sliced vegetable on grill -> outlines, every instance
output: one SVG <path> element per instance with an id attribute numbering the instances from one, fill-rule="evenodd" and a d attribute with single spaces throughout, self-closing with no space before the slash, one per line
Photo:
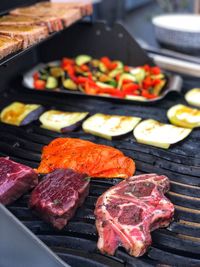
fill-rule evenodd
<path id="1" fill-rule="evenodd" d="M 172 124 L 183 127 L 187 128 L 191 128 L 200 127 L 200 110 L 198 109 L 193 108 L 180 104 L 179 104 L 170 108 L 167 113 L 168 118 Z"/>
<path id="2" fill-rule="evenodd" d="M 45 66 L 36 73 L 33 74 L 33 87 L 39 90 L 47 89 L 56 90 L 59 88 L 63 89 L 80 91 L 89 95 L 98 95 L 105 96 L 106 93 L 108 97 L 126 98 L 127 95 L 138 96 L 148 99 L 154 99 L 159 97 L 166 83 L 166 77 L 161 71 L 159 67 L 152 67 L 148 65 L 137 67 L 126 66 L 120 60 L 112 60 L 108 57 L 104 56 L 99 59 L 95 59 L 88 55 L 79 55 L 73 59 L 74 58 L 64 58 L 60 61 L 50 63 Z M 105 90 L 111 86 L 114 90 Z"/>
<path id="3" fill-rule="evenodd" d="M 183 128 L 168 124 L 164 124 L 152 119 L 148 119 L 143 121 L 134 129 L 134 135 L 138 143 L 139 142 L 140 143 L 162 148 L 167 149 L 169 148 L 171 144 L 174 144 L 184 139 L 190 134 L 192 130 L 190 129 Z"/>
<path id="4" fill-rule="evenodd" d="M 13 125 L 19 126 L 23 126 L 28 124 L 35 120 L 37 120 L 40 115 L 44 110 L 44 109 L 41 105 L 35 104 L 26 104 L 19 102 L 13 102 L 2 110 L 0 116 L 2 122 Z"/>
<path id="5" fill-rule="evenodd" d="M 67 112 L 56 110 L 49 110 L 42 114 L 39 119 L 42 124 L 41 127 L 46 129 L 54 131 L 63 133 L 72 131 L 76 129 L 81 125 L 82 121 L 86 118 L 89 113 L 87 112 Z"/>
<path id="6" fill-rule="evenodd" d="M 90 133 L 94 135 L 99 136 L 106 139 L 111 140 L 115 138 L 121 137 L 132 131 L 139 122 L 140 122 L 141 118 L 128 116 L 108 115 L 99 113 L 92 116 L 85 121 L 82 126 L 84 131 L 87 133 Z"/>
<path id="7" fill-rule="evenodd" d="M 78 90 L 78 87 L 76 83 L 72 80 L 68 78 L 68 79 L 63 80 L 62 85 L 63 83 L 63 87 L 69 90 Z"/>
<path id="8" fill-rule="evenodd" d="M 75 61 L 78 66 L 80 66 L 89 62 L 90 60 L 91 62 L 92 57 L 88 55 L 80 55 L 76 57 Z"/>
<path id="9" fill-rule="evenodd" d="M 186 93 L 185 96 L 186 101 L 191 105 L 198 107 L 200 107 L 200 88 L 195 88 L 191 90 Z"/>
<path id="10" fill-rule="evenodd" d="M 46 84 L 46 88 L 49 89 L 54 89 L 58 87 L 58 82 L 56 78 L 52 76 L 49 76 L 47 79 Z"/>

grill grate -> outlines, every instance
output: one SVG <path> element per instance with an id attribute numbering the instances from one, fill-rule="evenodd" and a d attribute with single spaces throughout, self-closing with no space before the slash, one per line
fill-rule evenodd
<path id="1" fill-rule="evenodd" d="M 175 205 L 176 209 L 174 222 L 166 229 L 157 230 L 152 234 L 153 242 L 151 247 L 143 258 L 136 259 L 128 255 L 123 248 L 119 248 L 113 257 L 99 254 L 96 246 L 97 236 L 93 212 L 95 203 L 99 195 L 116 183 L 117 179 L 112 180 L 92 179 L 90 193 L 83 206 L 77 211 L 76 215 L 63 230 L 57 231 L 34 215 L 27 207 L 28 194 L 24 196 L 7 208 L 15 215 L 44 242 L 63 259 L 73 266 L 96 266 L 100 267 L 107 266 L 135 266 L 140 267 L 153 266 L 165 264 L 173 266 L 200 266 L 200 188 L 200 136 L 198 130 L 194 130 L 189 138 L 166 151 L 137 143 L 131 135 L 121 140 L 109 141 L 83 133 L 81 129 L 75 132 L 63 135 L 39 128 L 39 122 L 35 122 L 30 125 L 22 128 L 7 125 L 0 123 L 0 156 L 9 156 L 14 160 L 28 165 L 32 167 L 37 167 L 40 160 L 41 148 L 55 138 L 61 136 L 75 137 L 113 146 L 120 149 L 127 155 L 135 159 L 137 166 L 137 174 L 152 172 L 166 174 L 171 180 L 171 190 L 167 195 Z M 17 89 L 15 85 L 15 90 L 10 90 L 2 94 L 0 109 L 12 101 L 23 101 L 29 103 L 39 103 L 47 108 L 54 108 L 71 111 L 88 111 L 92 114 L 100 111 L 105 113 L 141 116 L 145 118 L 153 118 L 167 123 L 166 110 L 176 102 L 169 99 L 154 106 L 126 105 L 117 102 L 113 105 L 107 100 L 100 100 L 87 97 L 77 99 L 72 96 L 63 97 L 63 95 L 43 92 L 30 91 L 23 89 Z"/>

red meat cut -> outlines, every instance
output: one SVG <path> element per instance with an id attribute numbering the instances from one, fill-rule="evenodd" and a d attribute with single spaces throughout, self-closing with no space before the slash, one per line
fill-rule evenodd
<path id="1" fill-rule="evenodd" d="M 77 208 L 82 205 L 89 192 L 89 180 L 86 174 L 78 173 L 70 169 L 58 169 L 46 175 L 44 178 L 33 191 L 31 195 L 29 204 L 31 208 L 35 210 L 44 220 L 53 224 L 53 226 L 61 230 L 73 216 Z"/>
<path id="2" fill-rule="evenodd" d="M 98 247 L 101 252 L 113 255 L 118 246 L 123 246 L 128 251 L 130 255 L 137 257 L 144 254 L 151 243 L 151 237 L 150 232 L 160 227 L 166 227 L 172 219 L 174 212 L 174 206 L 164 195 L 169 189 L 169 180 L 166 176 L 153 174 L 145 174 L 131 177 L 112 187 L 101 196 L 97 200 L 95 211 L 96 219 L 96 226 L 99 234 Z"/>
<path id="3" fill-rule="evenodd" d="M 15 162 L 10 160 L 7 158 L 0 157 L 0 203 L 4 204 L 5 205 L 9 204 L 17 199 L 22 195 L 28 191 L 30 189 L 37 185 L 38 181 L 38 176 L 34 171 L 33 169 L 24 165 Z"/>

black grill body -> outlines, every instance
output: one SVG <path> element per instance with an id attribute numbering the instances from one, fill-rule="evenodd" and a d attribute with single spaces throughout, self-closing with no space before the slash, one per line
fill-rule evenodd
<path id="1" fill-rule="evenodd" d="M 39 122 L 35 122 L 25 127 L 16 127 L 0 123 L 0 156 L 7 156 L 16 161 L 35 168 L 39 165 L 42 147 L 57 137 L 73 137 L 87 140 L 116 147 L 135 160 L 137 168 L 137 174 L 146 173 L 166 174 L 171 179 L 171 189 L 168 196 L 175 206 L 175 219 L 167 229 L 159 229 L 152 233 L 153 244 L 145 255 L 137 259 L 128 255 L 123 248 L 119 248 L 113 257 L 100 254 L 97 249 L 96 244 L 98 238 L 95 226 L 94 209 L 95 203 L 98 197 L 111 186 L 119 181 L 115 179 L 97 179 L 91 181 L 90 193 L 83 206 L 79 208 L 75 216 L 64 229 L 60 231 L 56 230 L 36 216 L 30 211 L 27 205 L 29 194 L 24 196 L 8 207 L 10 211 L 65 261 L 72 266 L 97 267 L 111 266 L 115 267 L 130 266 L 134 267 L 159 266 L 200 266 L 200 198 L 200 135 L 198 129 L 194 130 L 187 139 L 173 146 L 169 150 L 165 150 L 137 143 L 131 134 L 119 140 L 109 141 L 84 133 L 80 128 L 74 132 L 62 135 L 40 128 Z M 20 74 L 40 62 L 46 62 L 58 59 L 64 56 L 73 56 L 86 53 L 96 57 L 107 55 L 121 60 L 130 65 L 137 61 L 137 66 L 144 62 L 152 64 L 146 53 L 137 48 L 133 51 L 131 47 L 133 43 L 131 37 L 119 26 L 111 30 L 101 23 L 94 24 L 78 24 L 57 34 L 52 38 L 26 53 L 1 67 L 0 72 L 1 78 L 0 85 L 1 91 L 0 110 L 13 101 L 21 101 L 27 103 L 36 103 L 41 104 L 47 109 L 55 108 L 66 111 L 89 111 L 91 115 L 98 112 L 110 114 L 139 116 L 144 119 L 149 118 L 155 119 L 167 123 L 166 110 L 176 103 L 184 103 L 183 94 L 189 89 L 198 85 L 195 81 L 185 80 L 182 96 L 170 95 L 164 100 L 156 104 L 145 106 L 139 103 L 127 104 L 109 99 L 102 99 L 86 96 L 77 96 L 26 89 L 21 84 Z"/>

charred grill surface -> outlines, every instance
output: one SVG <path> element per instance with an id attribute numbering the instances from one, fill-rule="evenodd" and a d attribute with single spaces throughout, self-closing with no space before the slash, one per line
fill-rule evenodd
<path id="1" fill-rule="evenodd" d="M 104 179 L 92 180 L 89 195 L 82 207 L 78 209 L 73 219 L 60 231 L 56 230 L 33 214 L 27 206 L 29 196 L 25 195 L 16 202 L 9 206 L 9 210 L 14 214 L 30 229 L 54 251 L 67 262 L 73 266 L 113 266 L 117 267 L 126 266 L 156 266 L 156 264 L 163 264 L 179 266 L 200 266 L 200 159 L 200 139 L 199 130 L 194 130 L 186 140 L 173 146 L 169 150 L 165 150 L 137 143 L 131 134 L 125 138 L 111 142 L 85 133 L 81 130 L 63 135 L 40 128 L 38 121 L 20 128 L 0 123 L 0 156 L 9 156 L 14 160 L 32 167 L 38 167 L 42 147 L 57 137 L 76 137 L 102 144 L 111 145 L 119 149 L 136 161 L 137 174 L 146 173 L 156 173 L 166 175 L 171 179 L 171 189 L 167 195 L 175 206 L 175 219 L 167 229 L 156 230 L 152 234 L 153 242 L 151 247 L 142 258 L 134 258 L 128 255 L 123 248 L 119 248 L 114 257 L 102 255 L 98 252 L 96 244 L 98 239 L 95 224 L 94 209 L 97 198 L 111 186 L 118 181 Z M 98 112 L 121 115 L 131 115 L 155 119 L 167 123 L 166 110 L 176 102 L 176 97 L 173 101 L 169 96 L 166 101 L 152 106 L 146 106 L 122 104 L 117 100 L 114 104 L 107 100 L 101 100 L 84 97 L 77 99 L 72 96 L 65 96 L 58 94 L 49 94 L 45 92 L 30 91 L 23 89 L 18 90 L 14 88 L 6 91 L 2 94 L 0 110 L 12 101 L 41 104 L 47 109 L 52 108 L 67 111 L 88 111 L 92 114 Z M 180 102 L 184 103 L 183 96 Z"/>

